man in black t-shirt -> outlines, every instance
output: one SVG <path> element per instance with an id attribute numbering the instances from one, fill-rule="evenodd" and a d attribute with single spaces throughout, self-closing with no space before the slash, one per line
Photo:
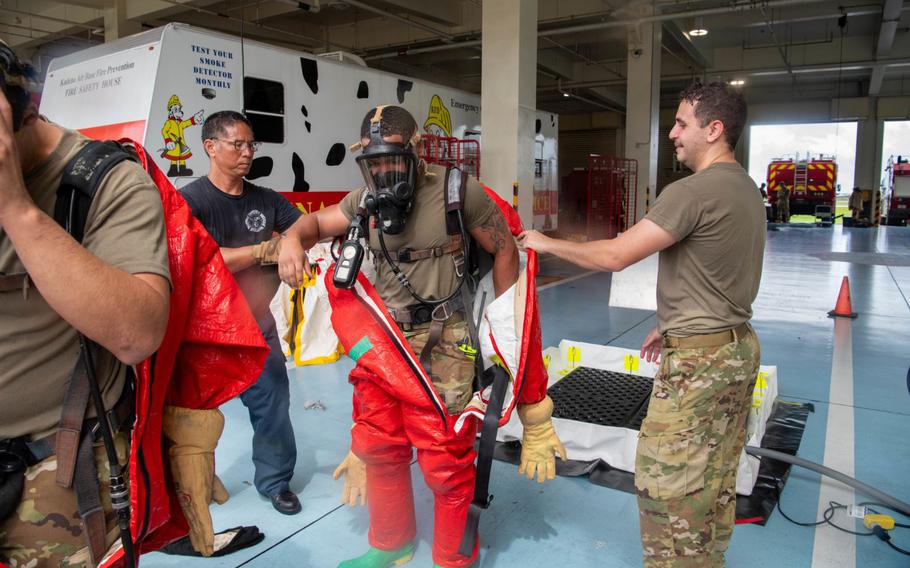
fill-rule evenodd
<path id="1" fill-rule="evenodd" d="M 254 483 L 259 493 L 271 499 L 274 508 L 283 514 L 297 514 L 301 509 L 298 497 L 288 488 L 296 462 L 296 445 L 289 415 L 289 383 L 284 356 L 279 343 L 275 323 L 268 306 L 280 283 L 276 266 L 282 238 L 272 234 L 284 232 L 301 216 L 300 211 L 275 191 L 254 185 L 242 178 L 249 172 L 258 143 L 254 141 L 251 125 L 244 115 L 233 111 L 220 111 L 207 118 L 202 129 L 203 144 L 212 164 L 208 175 L 195 181 L 181 191 L 193 213 L 219 245 L 226 264 L 234 275 L 271 349 L 263 372 L 255 384 L 239 396 L 249 412 L 254 432 L 253 441 Z"/>

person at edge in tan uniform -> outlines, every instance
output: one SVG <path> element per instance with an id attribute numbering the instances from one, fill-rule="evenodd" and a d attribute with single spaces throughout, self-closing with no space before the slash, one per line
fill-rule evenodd
<path id="1" fill-rule="evenodd" d="M 34 463 L 25 462 L 24 486 L 18 508 L 0 522 L 0 561 L 13 566 L 77 568 L 94 565 L 87 546 L 93 534 L 78 515 L 76 490 L 58 485 L 57 433 L 68 383 L 80 352 L 78 332 L 101 347 L 94 352 L 95 370 L 107 410 L 114 409 L 127 397 L 127 366 L 141 362 L 158 348 L 167 327 L 170 281 L 164 219 L 158 189 L 137 163 L 121 161 L 102 180 L 89 211 L 81 246 L 52 217 L 64 167 L 89 140 L 77 132 L 63 128 L 40 117 L 30 99 L 27 67 L 0 41 L 0 70 L 4 89 L 0 99 L 0 362 L 0 448 L 29 447 L 28 456 L 35 458 L 30 445 L 50 440 L 51 455 Z M 115 515 L 107 498 L 108 461 L 100 440 L 93 444 L 100 497 L 105 514 L 100 529 L 108 547 L 120 538 Z M 129 452 L 129 435 L 118 431 L 114 440 L 122 464 Z M 95 413 L 90 404 L 83 428 L 89 428 Z M 12 454 L 4 453 L 6 464 Z"/>
<path id="2" fill-rule="evenodd" d="M 765 241 L 765 216 L 758 188 L 734 157 L 734 148 L 746 121 L 746 105 L 740 93 L 721 82 L 704 86 L 697 83 L 682 92 L 671 137 L 679 160 L 695 173 L 665 187 L 646 217 L 616 239 L 577 243 L 553 239 L 531 230 L 519 236 L 519 246 L 553 254 L 590 270 L 619 271 L 658 251 L 657 314 L 659 326 L 648 335 L 641 348 L 641 356 L 650 362 L 660 359 L 647 414 L 638 439 L 635 475 L 645 567 L 721 567 L 732 534 L 735 518 L 735 481 L 738 462 L 745 443 L 746 423 L 760 359 L 759 342 L 749 322 L 760 281 Z"/>

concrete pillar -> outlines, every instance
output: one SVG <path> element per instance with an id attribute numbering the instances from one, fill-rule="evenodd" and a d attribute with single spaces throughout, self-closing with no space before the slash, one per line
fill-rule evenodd
<path id="1" fill-rule="evenodd" d="M 739 162 L 742 167 L 748 171 L 750 166 L 749 159 L 749 150 L 751 142 L 750 130 L 751 124 L 747 123 L 744 127 L 743 131 L 740 137 L 734 152 L 735 159 Z M 756 182 L 760 185 L 761 181 Z"/>
<path id="2" fill-rule="evenodd" d="M 878 117 L 877 107 L 878 99 L 870 97 L 868 118 L 858 121 L 857 128 L 857 140 L 855 160 L 855 179 L 854 184 L 864 190 L 878 190 L 881 182 L 883 131 L 883 123 Z M 849 192 L 852 188 L 843 187 L 842 190 Z"/>
<path id="3" fill-rule="evenodd" d="M 628 29 L 627 111 L 626 118 L 625 157 L 638 161 L 638 172 L 636 221 L 640 220 L 644 214 L 646 189 L 650 194 L 652 201 L 656 194 L 657 174 L 657 162 L 659 142 L 658 135 L 659 117 L 661 38 L 662 28 L 660 23 L 644 23 Z M 644 17 L 653 13 L 653 6 L 644 6 L 640 15 Z"/>
<path id="4" fill-rule="evenodd" d="M 112 6 L 104 9 L 104 20 L 105 42 L 110 42 L 114 40 L 141 32 L 142 28 L 139 22 L 126 19 L 128 0 L 113 0 Z"/>
<path id="5" fill-rule="evenodd" d="M 524 225 L 531 228 L 533 199 L 537 45 L 537 0 L 497 0 L 483 3 L 482 48 L 481 143 L 482 147 L 481 176 L 484 182 L 508 202 L 512 202 L 512 184 L 517 181 L 519 185 L 518 211 Z"/>

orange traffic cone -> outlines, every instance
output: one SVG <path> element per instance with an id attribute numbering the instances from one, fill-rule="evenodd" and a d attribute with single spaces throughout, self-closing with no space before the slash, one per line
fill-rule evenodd
<path id="1" fill-rule="evenodd" d="M 856 318 L 857 314 L 852 311 L 848 277 L 844 276 L 842 281 L 836 305 L 834 310 L 828 312 L 828 317 L 841 317 Z"/>

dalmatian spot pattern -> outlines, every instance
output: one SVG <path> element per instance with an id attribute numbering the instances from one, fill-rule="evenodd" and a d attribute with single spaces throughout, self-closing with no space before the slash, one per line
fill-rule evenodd
<path id="1" fill-rule="evenodd" d="M 302 113 L 304 117 L 308 117 L 308 111 L 306 106 L 305 105 L 301 105 L 301 113 Z"/>
<path id="2" fill-rule="evenodd" d="M 305 167 L 303 161 L 295 151 L 292 156 L 292 168 L 294 176 L 294 180 L 293 191 L 298 192 L 305 192 L 309 191 L 310 187 L 309 183 L 305 179 Z"/>
<path id="3" fill-rule="evenodd" d="M 406 93 L 412 90 L 413 86 L 413 82 L 401 79 L 399 78 L 397 88 L 397 97 L 399 104 L 404 103 Z"/>
<path id="4" fill-rule="evenodd" d="M 254 180 L 262 177 L 266 177 L 270 175 L 274 166 L 273 158 L 266 156 L 260 157 L 254 158 L 249 172 L 245 178 L 249 180 Z"/>
<path id="5" fill-rule="evenodd" d="M 343 162 L 346 154 L 346 149 L 344 143 L 334 143 L 328 153 L 326 159 L 326 166 L 338 166 Z"/>
<path id="6" fill-rule="evenodd" d="M 357 99 L 365 99 L 369 97 L 369 89 L 368 85 L 366 81 L 360 81 L 358 88 L 357 95 Z"/>
<path id="7" fill-rule="evenodd" d="M 301 70 L 305 81 L 313 94 L 317 94 L 319 89 L 318 84 L 318 70 L 317 61 L 301 57 L 300 60 Z"/>
<path id="8" fill-rule="evenodd" d="M 540 119 L 536 119 L 535 124 L 535 134 L 539 134 L 541 131 L 542 127 L 542 123 Z"/>
<path id="9" fill-rule="evenodd" d="M 312 132 L 311 131 L 312 126 L 310 122 L 309 121 L 305 121 L 305 127 L 308 133 Z"/>

